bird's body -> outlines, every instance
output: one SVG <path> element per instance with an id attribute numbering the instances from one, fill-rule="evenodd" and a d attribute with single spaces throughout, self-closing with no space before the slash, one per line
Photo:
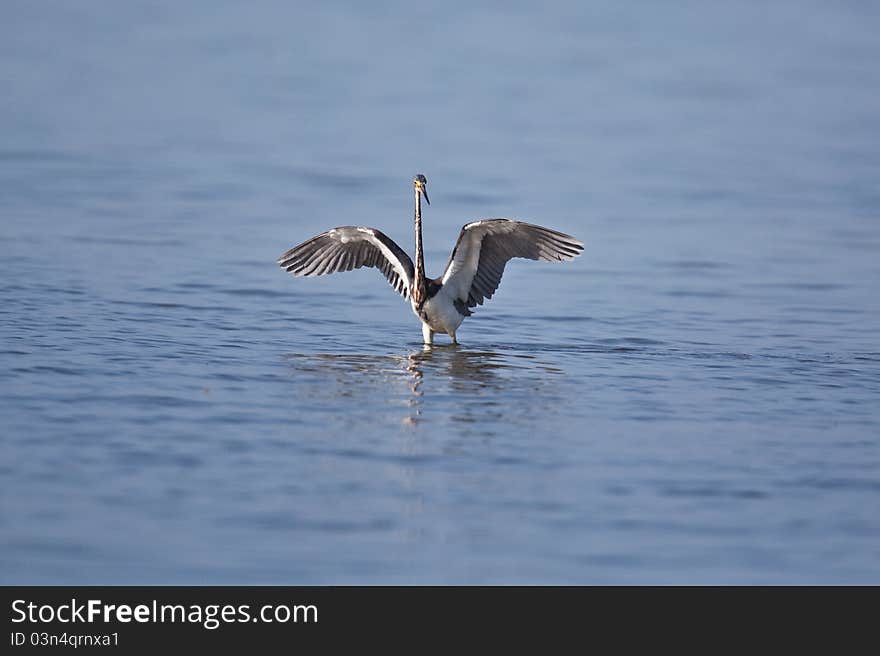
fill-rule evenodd
<path id="1" fill-rule="evenodd" d="M 448 288 L 443 286 L 436 280 L 431 280 L 427 297 L 420 307 L 415 301 L 410 301 L 413 311 L 422 323 L 423 336 L 425 343 L 432 343 L 432 333 L 448 334 L 455 342 L 455 332 L 469 312 L 465 315 L 456 307 L 455 300 L 450 296 Z"/>
<path id="2" fill-rule="evenodd" d="M 577 256 L 583 248 L 582 242 L 564 233 L 524 222 L 507 219 L 485 219 L 466 224 L 463 228 L 443 275 L 435 279 L 425 277 L 421 223 L 421 194 L 428 202 L 425 177 L 420 175 L 415 177 L 415 204 L 416 260 L 415 264 L 396 243 L 379 230 L 366 227 L 345 226 L 331 229 L 287 251 L 277 262 L 295 276 L 315 276 L 367 266 L 377 267 L 399 294 L 410 301 L 413 311 L 421 321 L 424 343 L 431 344 L 435 333 L 448 334 L 456 344 L 456 332 L 464 319 L 472 314 L 471 309 L 493 295 L 499 285 L 506 262 L 514 257 L 550 261 L 567 261 Z"/>

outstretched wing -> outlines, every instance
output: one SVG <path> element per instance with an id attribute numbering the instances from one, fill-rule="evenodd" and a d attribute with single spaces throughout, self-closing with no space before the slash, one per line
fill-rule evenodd
<path id="1" fill-rule="evenodd" d="M 379 230 L 367 227 L 343 226 L 326 231 L 287 251 L 277 260 L 280 266 L 295 276 L 315 276 L 350 270 L 366 266 L 378 268 L 397 292 L 407 299 L 414 274 L 413 261 L 396 243 Z"/>
<path id="2" fill-rule="evenodd" d="M 583 249 L 582 242 L 566 234 L 537 225 L 506 219 L 486 219 L 469 223 L 463 227 L 442 278 L 443 286 L 452 294 L 453 298 L 469 307 L 480 305 L 494 294 L 500 283 L 506 263 L 514 257 L 548 261 L 568 261 L 577 256 Z"/>

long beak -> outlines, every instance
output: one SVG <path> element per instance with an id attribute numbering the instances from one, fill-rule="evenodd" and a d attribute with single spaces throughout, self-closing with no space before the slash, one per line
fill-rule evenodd
<path id="1" fill-rule="evenodd" d="M 421 187 L 420 185 L 420 190 L 425 199 L 426 203 L 430 206 L 430 201 L 427 194 L 426 188 L 423 184 Z"/>

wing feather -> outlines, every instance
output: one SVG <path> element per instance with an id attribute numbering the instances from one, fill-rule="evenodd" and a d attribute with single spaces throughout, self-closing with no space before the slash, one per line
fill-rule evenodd
<path id="1" fill-rule="evenodd" d="M 454 299 L 471 307 L 482 304 L 484 300 L 492 297 L 499 285 L 507 262 L 515 257 L 547 261 L 568 261 L 579 255 L 583 248 L 583 242 L 569 235 L 537 225 L 506 219 L 486 219 L 467 224 L 462 229 L 455 247 L 442 277 L 443 286 L 451 293 Z"/>
<path id="2" fill-rule="evenodd" d="M 297 277 L 318 276 L 367 266 L 378 268 L 394 289 L 406 299 L 414 276 L 414 268 L 411 258 L 392 240 L 379 230 L 367 227 L 343 226 L 326 231 L 288 250 L 277 260 L 280 266 Z"/>

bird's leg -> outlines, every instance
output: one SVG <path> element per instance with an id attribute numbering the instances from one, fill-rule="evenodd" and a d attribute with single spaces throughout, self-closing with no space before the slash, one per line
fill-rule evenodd
<path id="1" fill-rule="evenodd" d="M 452 344 L 453 344 L 457 345 L 458 343 L 456 337 L 456 335 L 454 331 L 453 330 L 450 334 L 452 340 Z"/>
<path id="2" fill-rule="evenodd" d="M 429 345 L 433 344 L 433 332 L 427 324 L 423 323 L 422 326 L 423 340 L 424 344 Z"/>

